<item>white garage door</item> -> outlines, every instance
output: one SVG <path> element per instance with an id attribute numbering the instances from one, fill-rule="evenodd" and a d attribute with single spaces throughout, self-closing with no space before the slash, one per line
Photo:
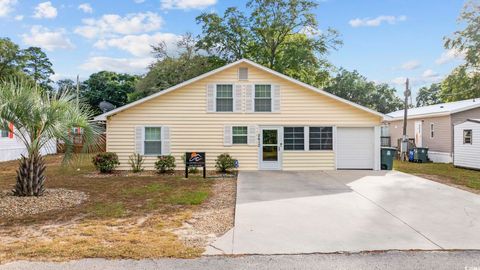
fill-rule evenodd
<path id="1" fill-rule="evenodd" d="M 374 169 L 374 162 L 375 158 L 374 155 L 375 149 L 374 128 L 339 128 L 337 130 L 337 141 L 336 145 L 337 149 L 336 151 L 337 155 L 337 169 Z"/>

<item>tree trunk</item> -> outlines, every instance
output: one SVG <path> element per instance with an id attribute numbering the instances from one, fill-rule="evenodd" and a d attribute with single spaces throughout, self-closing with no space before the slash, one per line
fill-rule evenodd
<path id="1" fill-rule="evenodd" d="M 16 182 L 13 192 L 15 196 L 43 196 L 45 189 L 44 185 L 45 177 L 45 170 L 46 166 L 43 157 L 39 153 L 35 153 L 28 157 L 22 156 L 20 160 L 20 165 L 17 171 Z"/>

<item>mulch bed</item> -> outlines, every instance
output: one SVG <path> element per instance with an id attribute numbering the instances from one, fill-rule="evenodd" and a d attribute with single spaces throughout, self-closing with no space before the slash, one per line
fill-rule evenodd
<path id="1" fill-rule="evenodd" d="M 45 212 L 73 207 L 79 205 L 89 197 L 84 192 L 65 189 L 47 189 L 43 196 L 35 197 L 22 197 L 14 196 L 11 191 L 0 191 L 0 217 L 8 218 L 13 217 L 20 217 L 32 215 Z"/>
<path id="2" fill-rule="evenodd" d="M 168 172 L 164 174 L 161 174 L 156 171 L 152 170 L 146 170 L 141 172 L 135 173 L 131 171 L 120 171 L 118 170 L 111 173 L 90 172 L 92 173 L 85 174 L 85 177 L 90 178 L 107 178 L 117 176 L 125 177 L 134 176 L 138 177 L 145 176 L 175 176 L 184 178 L 185 174 L 183 170 L 176 170 L 172 172 Z M 216 171 L 207 170 L 206 174 L 207 178 L 221 179 L 232 178 L 237 178 L 237 172 L 229 172 L 224 174 Z M 189 177 L 202 177 L 203 175 L 202 169 L 198 169 L 198 173 L 189 173 Z"/>

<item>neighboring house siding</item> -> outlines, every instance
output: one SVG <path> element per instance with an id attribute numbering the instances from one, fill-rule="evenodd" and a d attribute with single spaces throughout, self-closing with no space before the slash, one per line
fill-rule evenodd
<path id="1" fill-rule="evenodd" d="M 454 165 L 457 166 L 480 169 L 480 124 L 473 122 L 464 122 L 464 123 L 456 125 L 454 129 L 455 138 L 454 141 L 454 148 L 455 152 L 454 159 Z M 463 131 L 466 129 L 472 129 L 472 144 L 463 144 Z"/>
<path id="2" fill-rule="evenodd" d="M 407 134 L 409 138 L 414 138 L 415 132 L 415 121 L 422 121 L 422 147 L 428 147 L 430 151 L 449 153 L 451 153 L 452 148 L 451 144 L 452 138 L 451 130 L 450 117 L 448 116 L 443 116 L 439 117 L 435 117 L 408 120 L 407 125 Z M 397 147 L 397 140 L 402 138 L 403 132 L 403 121 L 392 121 L 389 128 L 392 142 L 392 146 Z M 433 122 L 434 126 L 434 138 L 430 138 L 430 126 Z"/>
<path id="3" fill-rule="evenodd" d="M 452 126 L 465 122 L 468 119 L 480 119 L 480 108 L 477 108 L 473 109 L 461 112 L 455 113 L 451 115 Z"/>
<path id="4" fill-rule="evenodd" d="M 26 148 L 22 141 L 17 139 L 14 135 L 13 138 L 0 138 L 0 161 L 6 161 L 19 159 L 23 155 L 28 155 Z M 56 140 L 51 139 L 45 146 L 41 148 L 40 154 L 43 155 L 54 154 L 57 152 L 56 145 Z"/>
<path id="5" fill-rule="evenodd" d="M 299 86 L 288 81 L 246 64 L 240 64 L 166 94 L 125 110 L 107 118 L 107 150 L 118 154 L 121 164 L 118 169 L 129 170 L 128 158 L 135 150 L 135 125 L 165 125 L 170 127 L 170 148 L 177 161 L 177 169 L 182 169 L 183 165 L 181 157 L 185 151 L 207 151 L 207 163 L 208 169 L 214 169 L 216 155 L 227 152 L 240 161 L 240 170 L 258 170 L 259 145 L 244 145 L 224 146 L 224 126 L 228 125 L 311 126 L 343 126 L 347 127 L 364 126 L 379 126 L 382 118 L 367 112 Z M 217 83 L 259 83 L 278 84 L 281 88 L 281 107 L 280 112 L 257 113 L 207 112 L 206 95 L 206 85 Z M 283 170 L 310 170 L 335 169 L 335 156 L 334 151 L 283 151 Z M 238 81 L 237 77 L 238 67 L 249 67 L 249 81 Z M 151 170 L 157 157 L 147 157 L 144 166 Z"/>

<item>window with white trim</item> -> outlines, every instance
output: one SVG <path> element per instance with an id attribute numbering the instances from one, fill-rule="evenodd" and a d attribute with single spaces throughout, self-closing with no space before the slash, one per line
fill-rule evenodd
<path id="1" fill-rule="evenodd" d="M 248 127 L 246 126 L 233 126 L 232 129 L 232 143 L 235 144 L 247 144 L 248 142 Z"/>
<path id="2" fill-rule="evenodd" d="M 147 155 L 162 155 L 161 127 L 145 127 L 144 132 L 144 154 Z"/>
<path id="3" fill-rule="evenodd" d="M 271 112 L 272 110 L 272 93 L 271 89 L 272 89 L 271 85 L 266 85 L 261 84 L 255 86 L 254 107 L 254 111 L 257 112 Z"/>
<path id="4" fill-rule="evenodd" d="M 285 151 L 294 150 L 303 150 L 305 149 L 304 142 L 304 128 L 303 126 L 301 127 L 284 127 L 284 149 Z"/>
<path id="5" fill-rule="evenodd" d="M 219 84 L 217 85 L 216 86 L 216 111 L 219 112 L 233 112 L 233 85 L 229 84 Z"/>
<path id="6" fill-rule="evenodd" d="M 333 128 L 331 127 L 309 127 L 309 150 L 332 150 L 333 148 Z"/>
<path id="7" fill-rule="evenodd" d="M 463 130 L 463 144 L 472 144 L 472 130 L 470 129 L 466 129 L 468 130 Z"/>
<path id="8" fill-rule="evenodd" d="M 434 138 L 434 123 L 431 123 L 430 126 L 430 138 Z"/>

